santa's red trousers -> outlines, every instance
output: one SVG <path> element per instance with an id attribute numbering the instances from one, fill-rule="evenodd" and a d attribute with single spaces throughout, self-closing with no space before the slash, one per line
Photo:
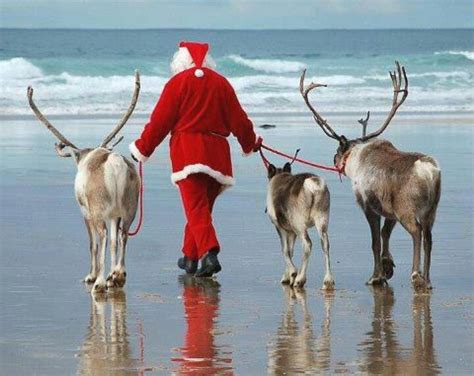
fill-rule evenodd
<path id="1" fill-rule="evenodd" d="M 202 173 L 190 174 L 187 178 L 178 182 L 182 201 L 187 221 L 184 231 L 183 252 L 187 257 L 193 260 L 197 260 L 201 258 L 210 250 L 214 248 L 219 249 L 219 245 L 214 227 L 212 221 L 212 211 L 214 203 L 223 186 L 213 178 L 208 175 Z"/>

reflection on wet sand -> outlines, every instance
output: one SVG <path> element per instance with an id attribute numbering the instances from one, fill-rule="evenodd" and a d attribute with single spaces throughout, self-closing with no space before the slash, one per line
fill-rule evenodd
<path id="1" fill-rule="evenodd" d="M 328 292 L 325 296 L 325 314 L 321 324 L 321 334 L 317 338 L 313 332 L 313 319 L 306 302 L 306 292 L 303 290 L 295 290 L 287 286 L 283 286 L 286 305 L 286 311 L 283 316 L 276 338 L 270 346 L 269 353 L 268 374 L 275 375 L 301 373 L 306 373 L 310 374 L 319 373 L 329 370 L 331 353 L 331 338 L 330 334 L 331 312 L 334 296 Z M 297 316 L 295 310 L 296 305 L 300 306 L 302 314 L 302 321 L 298 322 Z"/>
<path id="2" fill-rule="evenodd" d="M 412 304 L 413 334 L 413 348 L 401 347 L 397 339 L 397 326 L 392 317 L 392 311 L 395 301 L 393 291 L 389 286 L 385 287 L 372 288 L 374 300 L 372 327 L 370 331 L 366 333 L 366 339 L 359 346 L 363 356 L 359 366 L 361 372 L 372 374 L 405 375 L 420 375 L 439 374 L 441 369 L 437 363 L 433 341 L 433 326 L 431 316 L 430 293 L 413 294 Z"/>
<path id="3" fill-rule="evenodd" d="M 120 290 L 106 296 L 91 296 L 91 308 L 90 319 L 87 331 L 86 338 L 77 355 L 79 359 L 78 370 L 78 374 L 83 375 L 133 375 L 142 374 L 141 366 L 142 362 L 134 357 L 127 327 L 127 309 L 125 292 Z M 110 308 L 110 316 L 107 316 L 107 308 Z"/>
<path id="4" fill-rule="evenodd" d="M 215 345 L 215 336 L 216 328 L 219 312 L 219 298 L 220 286 L 218 282 L 212 279 L 198 279 L 191 276 L 183 275 L 179 280 L 183 287 L 183 292 L 182 296 L 185 316 L 187 326 L 184 340 L 184 344 L 179 350 L 182 357 L 176 357 L 171 360 L 181 363 L 176 372 L 181 375 L 196 375 L 233 374 L 232 361 L 232 355 L 230 351 L 224 351 L 223 347 Z"/>

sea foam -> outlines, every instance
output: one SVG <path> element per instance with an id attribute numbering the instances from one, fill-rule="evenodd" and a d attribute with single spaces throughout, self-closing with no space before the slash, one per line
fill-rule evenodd
<path id="1" fill-rule="evenodd" d="M 438 55 L 460 55 L 470 60 L 474 60 L 474 51 L 457 51 L 449 50 L 451 51 L 446 51 L 436 52 L 433 54 Z"/>
<path id="2" fill-rule="evenodd" d="M 260 71 L 267 73 L 286 73 L 297 72 L 302 70 L 306 68 L 306 65 L 304 63 L 297 61 L 291 61 L 276 59 L 252 59 L 244 58 L 239 55 L 231 55 L 227 58 L 236 63 L 255 70 Z"/>

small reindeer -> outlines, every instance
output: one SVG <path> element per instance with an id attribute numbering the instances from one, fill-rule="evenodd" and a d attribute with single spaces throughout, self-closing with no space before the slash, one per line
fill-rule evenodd
<path id="1" fill-rule="evenodd" d="M 59 157 L 74 157 L 77 165 L 77 172 L 75 180 L 75 196 L 84 218 L 90 241 L 91 268 L 89 273 L 83 281 L 89 284 L 94 283 L 92 293 L 106 292 L 107 287 L 123 287 L 126 281 L 125 260 L 125 252 L 129 229 L 134 219 L 137 208 L 140 183 L 139 177 L 133 164 L 124 157 L 111 150 L 122 140 L 123 136 L 108 149 L 107 145 L 111 142 L 126 123 L 134 110 L 140 90 L 140 80 L 139 73 L 135 72 L 135 89 L 132 100 L 127 112 L 119 123 L 97 148 L 79 148 L 63 136 L 44 116 L 39 110 L 33 101 L 33 90 L 30 86 L 27 93 L 30 106 L 37 117 L 56 137 L 60 142 L 54 146 Z M 106 280 L 104 274 L 105 255 L 108 233 L 110 234 L 111 270 Z M 120 254 L 117 261 L 117 236 L 120 241 Z M 71 152 L 65 151 L 66 146 Z M 107 222 L 111 224 L 107 229 Z"/>
<path id="2" fill-rule="evenodd" d="M 293 287 L 302 288 L 306 282 L 306 272 L 312 248 L 312 243 L 308 233 L 308 229 L 315 226 L 320 236 L 326 263 L 326 272 L 323 284 L 323 289 L 334 289 L 334 281 L 331 273 L 329 251 L 328 226 L 329 220 L 330 198 L 329 191 L 323 179 L 313 174 L 306 173 L 291 175 L 291 163 L 287 162 L 283 168 L 277 168 L 272 164 L 268 164 L 268 177 L 269 181 L 267 195 L 267 212 L 279 235 L 282 249 L 286 264 L 286 268 L 281 280 L 281 284 L 288 284 Z M 293 262 L 294 247 L 297 236 L 302 240 L 303 250 L 302 263 L 299 273 Z"/>
<path id="3" fill-rule="evenodd" d="M 389 239 L 395 224 L 399 221 L 413 238 L 413 262 L 411 279 L 414 288 L 432 288 L 429 275 L 432 244 L 432 229 L 441 192 L 441 172 L 438 164 L 434 158 L 418 153 L 410 153 L 399 151 L 389 141 L 376 139 L 389 125 L 396 112 L 408 96 L 408 81 L 405 69 L 396 61 L 396 71 L 390 73 L 394 92 L 391 110 L 381 127 L 376 131 L 357 139 L 349 140 L 342 135 L 338 135 L 309 102 L 308 95 L 312 89 L 325 85 L 313 83 L 304 88 L 305 70 L 300 78 L 300 91 L 316 122 L 327 136 L 340 142 L 333 163 L 350 178 L 357 202 L 364 212 L 372 232 L 372 247 L 374 259 L 374 269 L 372 277 L 367 281 L 369 285 L 384 283 L 393 276 L 394 263 L 389 248 Z M 420 269 L 420 256 L 422 237 L 424 249 L 424 270 L 422 275 Z M 385 217 L 385 222 L 380 232 L 381 217 Z M 399 93 L 403 94 L 400 100 Z"/>

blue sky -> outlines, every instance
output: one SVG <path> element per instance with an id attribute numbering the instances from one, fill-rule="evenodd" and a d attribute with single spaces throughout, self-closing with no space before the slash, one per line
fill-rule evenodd
<path id="1" fill-rule="evenodd" d="M 290 29 L 375 28 L 459 28 L 474 27 L 474 0 L 269 0 L 176 0 L 172 1 L 158 0 L 0 0 L 0 27 L 57 28 L 192 28 L 217 29 Z"/>

